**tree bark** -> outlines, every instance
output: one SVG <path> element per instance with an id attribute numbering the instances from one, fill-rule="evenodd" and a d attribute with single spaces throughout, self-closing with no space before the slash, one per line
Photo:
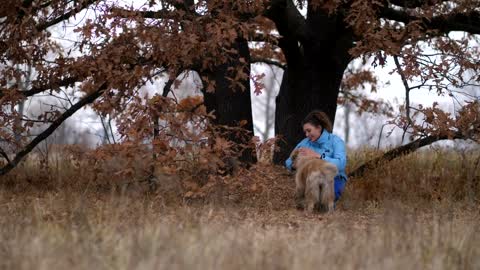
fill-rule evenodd
<path id="1" fill-rule="evenodd" d="M 340 15 L 329 15 L 318 9 L 309 8 L 305 25 L 307 35 L 303 42 L 299 42 L 294 36 L 287 31 L 280 33 L 283 37 L 279 44 L 285 55 L 287 63 L 279 93 L 276 99 L 275 134 L 281 138 L 278 144 L 280 151 L 274 154 L 274 163 L 282 164 L 299 141 L 304 138 L 301 122 L 306 115 L 313 110 L 320 110 L 325 112 L 334 123 L 340 85 L 344 72 L 352 58 L 348 52 L 353 46 L 353 34 L 347 28 Z M 277 28 L 281 29 L 278 21 Z"/>
<path id="2" fill-rule="evenodd" d="M 200 74 L 206 75 L 208 79 L 215 82 L 215 92 L 208 92 L 206 89 L 207 82 L 203 81 L 204 86 L 202 91 L 204 96 L 204 104 L 209 112 L 213 111 L 216 118 L 215 124 L 233 127 L 237 126 L 242 122 L 246 123 L 242 126 L 249 135 L 247 137 L 234 134 L 230 134 L 229 139 L 236 143 L 244 145 L 248 144 L 253 135 L 253 120 L 251 103 L 250 84 L 250 78 L 248 77 L 235 82 L 227 78 L 235 75 L 232 71 L 242 69 L 246 74 L 250 74 L 250 54 L 247 41 L 243 39 L 239 39 L 233 44 L 233 48 L 239 53 L 235 55 L 231 55 L 231 60 L 211 70 L 200 71 Z M 247 149 L 241 153 L 240 161 L 250 163 L 255 162 L 256 158 L 252 149 Z M 242 57 L 244 61 L 240 61 Z"/>

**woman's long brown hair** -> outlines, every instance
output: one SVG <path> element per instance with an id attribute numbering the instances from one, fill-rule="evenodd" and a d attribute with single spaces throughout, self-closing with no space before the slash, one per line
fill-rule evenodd
<path id="1" fill-rule="evenodd" d="M 320 126 L 324 129 L 331 133 L 332 133 L 333 127 L 333 126 L 330 120 L 324 111 L 314 110 L 307 115 L 302 122 L 302 126 L 307 123 L 309 123 L 313 125 L 314 126 Z"/>

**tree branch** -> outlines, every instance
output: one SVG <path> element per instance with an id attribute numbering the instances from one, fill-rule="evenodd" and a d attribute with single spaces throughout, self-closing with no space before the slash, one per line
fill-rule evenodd
<path id="1" fill-rule="evenodd" d="M 70 11 L 59 16 L 49 21 L 44 22 L 36 26 L 38 31 L 42 31 L 48 28 L 49 27 L 61 22 L 67 20 L 80 12 L 92 4 L 98 1 L 99 0 L 89 0 L 85 1 L 82 1 L 80 6 L 76 7 L 73 7 Z"/>
<path id="2" fill-rule="evenodd" d="M 282 50 L 287 62 L 290 66 L 288 67 L 295 69 L 294 65 L 299 65 L 299 60 L 303 59 L 303 50 L 299 47 L 299 42 L 305 44 L 309 39 L 307 32 L 308 32 L 306 22 L 295 6 L 292 0 L 272 0 L 270 5 L 263 14 L 274 22 L 278 31 L 281 36 L 278 41 L 278 45 Z"/>
<path id="3" fill-rule="evenodd" d="M 110 10 L 113 15 L 123 17 L 138 17 L 156 19 L 174 19 L 178 18 L 178 15 L 174 12 L 162 9 L 163 10 L 153 11 L 143 11 L 129 10 L 121 8 L 113 8 Z"/>
<path id="4" fill-rule="evenodd" d="M 412 121 L 410 117 L 410 96 L 409 94 L 411 89 L 409 85 L 406 77 L 403 71 L 399 61 L 397 55 L 395 55 L 393 56 L 396 67 L 400 76 L 405 89 L 406 96 L 405 99 L 406 104 L 405 107 L 406 111 L 406 115 L 408 122 L 409 125 L 413 124 L 412 123 Z"/>
<path id="5" fill-rule="evenodd" d="M 393 55 L 395 65 L 403 83 L 405 90 L 405 108 L 406 116 L 408 123 L 407 125 L 403 127 L 403 133 L 401 142 L 403 143 L 405 135 L 406 134 L 408 129 L 412 124 L 411 116 L 410 115 L 410 91 L 411 89 L 409 85 L 406 77 L 403 71 L 399 61 L 397 55 Z"/>
<path id="6" fill-rule="evenodd" d="M 22 3 L 21 8 L 18 9 L 17 16 L 17 21 L 20 21 L 26 15 L 25 10 L 29 9 L 32 5 L 33 4 L 33 0 L 24 0 Z M 4 15 L 3 13 L 2 15 Z"/>
<path id="7" fill-rule="evenodd" d="M 262 32 L 255 31 L 248 36 L 248 41 L 258 42 L 262 42 L 269 43 L 273 45 L 278 45 L 278 35 L 270 34 L 266 34 Z"/>
<path id="8" fill-rule="evenodd" d="M 162 95 L 163 97 L 167 97 L 170 91 L 171 91 L 171 87 L 175 81 L 179 74 L 174 77 L 176 78 L 170 79 L 166 82 L 164 86 Z"/>
<path id="9" fill-rule="evenodd" d="M 386 7 L 381 10 L 380 16 L 384 18 L 401 22 L 407 24 L 414 21 L 421 21 L 425 29 L 436 30 L 445 33 L 452 31 L 462 31 L 467 32 L 473 34 L 480 34 L 480 12 L 473 10 L 469 12 L 463 13 L 453 13 L 446 15 L 442 15 L 436 16 L 430 19 L 413 16 L 404 11 L 401 11 Z"/>
<path id="10" fill-rule="evenodd" d="M 22 95 L 25 97 L 29 97 L 39 93 L 41 93 L 48 90 L 55 89 L 61 87 L 66 87 L 72 85 L 80 79 L 76 77 L 69 77 L 58 81 L 47 84 L 49 85 L 44 85 L 34 86 L 29 89 L 24 91 L 18 90 L 18 94 Z M 0 91 L 0 98 L 4 96 L 4 94 L 5 96 L 7 91 L 12 91 L 14 90 L 2 89 Z"/>
<path id="11" fill-rule="evenodd" d="M 0 155 L 7 160 L 8 164 L 9 163 L 11 162 L 9 158 L 7 153 L 0 147 Z"/>
<path id="12" fill-rule="evenodd" d="M 66 87 L 72 85 L 78 81 L 79 81 L 79 77 L 68 77 L 63 79 L 56 82 L 53 82 L 47 85 L 35 86 L 34 86 L 30 89 L 25 91 L 21 91 L 21 94 L 26 97 L 29 97 L 47 90 L 54 89 L 61 87 Z M 0 93 L 1 97 L 2 93 Z"/>
<path id="13" fill-rule="evenodd" d="M 64 87 L 73 86 L 75 83 L 80 82 L 90 75 L 81 75 L 63 78 L 58 80 L 55 75 L 51 75 L 52 79 L 48 82 L 43 84 L 38 84 L 33 86 L 28 90 L 23 91 L 21 90 L 16 90 L 16 93 L 17 94 L 25 96 L 23 97 L 28 97 L 50 90 L 59 89 L 57 88 Z M 139 57 L 135 59 L 135 63 L 141 66 L 150 64 L 152 61 L 143 57 Z M 2 88 L 4 89 L 0 89 L 0 98 L 8 94 L 9 91 L 15 91 L 13 90 Z M 35 82 L 31 83 L 35 85 Z"/>
<path id="14" fill-rule="evenodd" d="M 283 69 L 284 71 L 287 67 L 287 65 L 278 61 L 273 60 L 265 58 L 252 58 L 251 61 L 251 63 L 263 63 L 276 66 Z"/>
<path id="15" fill-rule="evenodd" d="M 300 13 L 291 0 L 272 0 L 270 6 L 266 10 L 264 14 L 267 18 L 271 19 L 276 25 L 277 29 L 282 36 L 291 39 L 295 39 L 296 41 L 305 42 L 308 38 L 306 22 L 304 18 Z"/>
<path id="16" fill-rule="evenodd" d="M 19 152 L 18 152 L 13 160 L 0 169 L 0 175 L 4 175 L 17 166 L 21 160 L 37 146 L 41 142 L 47 138 L 67 119 L 84 106 L 93 102 L 102 95 L 107 86 L 107 83 L 103 83 L 98 89 L 98 90 L 92 93 L 87 95 L 68 109 L 55 120 L 52 123 L 49 127 L 37 136 L 26 146 Z"/>
<path id="17" fill-rule="evenodd" d="M 439 1 L 437 0 L 426 0 L 428 1 L 422 0 L 390 0 L 389 2 L 394 5 L 406 8 L 416 8 L 424 6 L 428 6 L 437 5 L 439 4 Z M 451 0 L 441 0 L 440 2 L 446 2 Z"/>
<path id="18" fill-rule="evenodd" d="M 193 10 L 193 12 L 195 11 L 191 8 L 195 5 L 194 0 L 184 0 L 182 1 L 174 0 L 172 1 L 168 1 L 178 10 L 182 10 L 188 13 L 192 13 Z"/>
<path id="19" fill-rule="evenodd" d="M 358 167 L 347 176 L 356 178 L 361 177 L 369 170 L 376 168 L 379 164 L 390 161 L 396 158 L 401 156 L 406 155 L 424 146 L 429 145 L 437 141 L 449 139 L 466 139 L 461 133 L 456 133 L 453 138 L 446 135 L 440 136 L 428 136 L 398 147 L 387 152 L 382 156 L 366 162 Z"/>

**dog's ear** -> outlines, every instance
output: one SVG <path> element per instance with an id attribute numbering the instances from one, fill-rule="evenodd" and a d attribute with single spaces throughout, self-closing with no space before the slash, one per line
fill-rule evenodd
<path id="1" fill-rule="evenodd" d="M 333 178 L 338 174 L 338 170 L 336 166 L 334 164 L 327 162 L 325 162 L 323 168 L 323 172 L 326 174 L 328 178 Z"/>
<path id="2" fill-rule="evenodd" d="M 291 153 L 290 158 L 293 160 L 291 161 L 295 161 L 298 156 L 299 151 L 298 149 L 294 149 Z"/>

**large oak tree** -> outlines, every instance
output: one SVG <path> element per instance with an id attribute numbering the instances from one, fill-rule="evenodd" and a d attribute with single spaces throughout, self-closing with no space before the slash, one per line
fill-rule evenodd
<path id="1" fill-rule="evenodd" d="M 293 147 L 303 136 L 299 122 L 312 109 L 323 110 L 334 120 L 340 95 L 343 102 L 359 102 L 347 92 L 371 77 L 361 72 L 347 76 L 345 71 L 354 58 L 373 59 L 375 65 L 384 65 L 388 56 L 393 56 L 404 85 L 406 95 L 415 88 L 432 88 L 442 94 L 470 85 L 478 85 L 480 51 L 478 45 L 480 30 L 480 5 L 478 0 L 386 0 L 315 0 L 307 1 L 277 0 L 264 1 L 242 0 L 154 0 L 136 1 L 134 8 L 104 0 L 7 0 L 0 8 L 0 61 L 2 76 L 0 83 L 1 125 L 0 138 L 16 146 L 14 158 L 2 150 L 6 162 L 0 173 L 6 173 L 40 142 L 51 134 L 66 118 L 90 103 L 100 113 L 114 115 L 122 123 L 142 126 L 143 121 L 134 122 L 125 113 L 132 104 L 144 102 L 139 93 L 139 88 L 163 73 L 170 78 L 159 95 L 166 96 L 171 88 L 184 74 L 195 73 L 201 78 L 206 110 L 213 113 L 212 122 L 228 127 L 240 127 L 253 133 L 252 113 L 250 99 L 250 80 L 259 81 L 251 73 L 249 65 L 258 61 L 284 68 L 280 92 L 276 100 L 275 133 L 281 137 L 275 161 L 282 162 Z M 416 113 L 425 115 L 423 123 L 414 122 L 408 98 L 402 115 L 395 122 L 416 138 L 430 142 L 446 138 L 469 138 L 477 140 L 480 127 L 478 101 L 466 103 L 457 116 L 448 115 L 436 107 L 416 109 Z M 63 110 L 54 109 L 44 112 L 35 119 L 26 119 L 15 107 L 29 97 L 48 94 L 54 97 L 66 89 L 73 89 L 78 99 Z M 51 36 L 51 28 L 73 19 L 80 21 L 74 30 L 81 39 L 68 51 L 60 47 Z M 26 132 L 37 120 L 50 124 L 36 137 L 19 142 L 15 140 L 15 134 Z M 229 139 L 245 144 L 245 136 L 231 135 Z M 27 71 L 18 66 L 27 66 L 34 69 L 34 76 L 27 79 Z M 162 113 L 161 104 L 156 104 L 155 116 Z M 424 144 L 418 141 L 405 151 Z M 21 87 L 26 80 L 30 81 L 28 89 Z M 249 161 L 248 153 L 241 158 Z M 300 13 L 306 9 L 306 17 Z"/>

